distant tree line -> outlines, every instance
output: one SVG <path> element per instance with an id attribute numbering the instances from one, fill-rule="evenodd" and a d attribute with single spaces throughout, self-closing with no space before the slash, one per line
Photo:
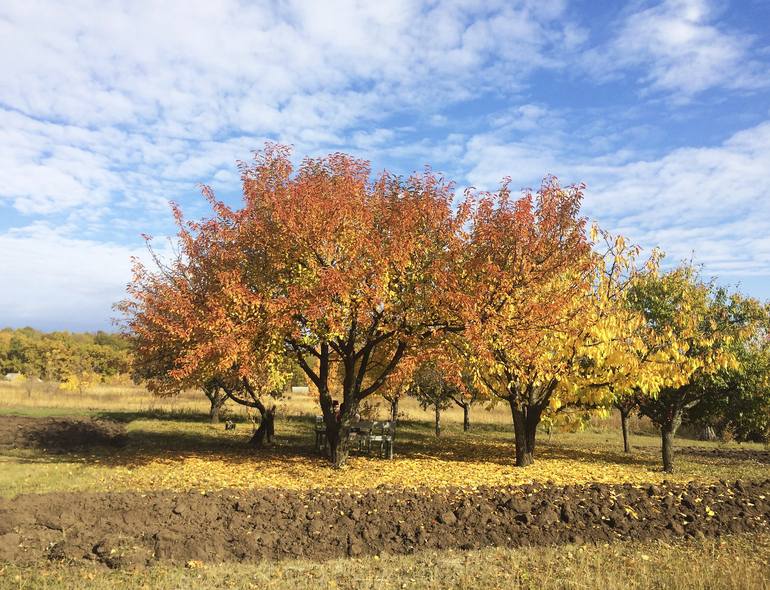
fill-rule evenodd
<path id="1" fill-rule="evenodd" d="M 94 381 L 128 373 L 130 369 L 130 343 L 124 336 L 100 331 L 93 333 L 75 333 L 64 331 L 45 333 L 29 327 L 18 329 L 7 328 L 0 330 L 0 376 L 18 372 L 26 377 L 63 383 L 68 381 L 73 382 L 84 379 Z"/>

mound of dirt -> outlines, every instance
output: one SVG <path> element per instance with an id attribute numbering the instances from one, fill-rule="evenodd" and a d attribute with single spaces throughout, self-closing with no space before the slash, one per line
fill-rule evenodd
<path id="1" fill-rule="evenodd" d="M 770 450 L 764 450 L 745 448 L 724 448 L 718 447 L 714 448 L 692 447 L 684 447 L 676 451 L 684 455 L 688 455 L 708 459 L 714 458 L 721 459 L 727 459 L 735 461 L 744 461 L 770 465 Z"/>
<path id="2" fill-rule="evenodd" d="M 96 445 L 123 445 L 127 439 L 124 425 L 114 421 L 63 417 L 51 418 L 42 418 L 11 416 L 0 416 L 0 447 L 22 448 L 39 447 L 51 452 L 55 452 Z"/>
<path id="3" fill-rule="evenodd" d="M 93 560 L 114 568 L 144 566 L 159 560 L 182 563 L 192 560 L 213 562 L 304 557 L 317 560 L 386 552 L 403 555 L 426 548 L 438 549 L 610 542 L 616 540 L 709 535 L 766 530 L 770 522 L 770 479 L 763 482 L 706 485 L 618 486 L 597 485 L 556 487 L 528 486 L 506 488 L 450 489 L 438 493 L 382 487 L 360 492 L 333 490 L 303 492 L 270 490 L 174 493 L 168 492 L 139 493 L 27 495 L 0 502 L 0 559 L 23 563 L 46 559 L 70 561 Z"/>

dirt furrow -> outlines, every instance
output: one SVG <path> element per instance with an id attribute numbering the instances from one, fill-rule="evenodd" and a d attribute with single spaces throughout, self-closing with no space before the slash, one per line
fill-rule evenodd
<path id="1" fill-rule="evenodd" d="M 168 491 L 146 493 L 70 493 L 22 496 L 0 502 L 0 561 L 31 562 L 42 560 L 96 560 L 110 567 L 141 567 L 160 560 L 182 563 L 192 560 L 215 561 L 296 558 L 324 559 L 385 552 L 403 554 L 427 548 L 476 548 L 484 546 L 512 546 L 581 543 L 682 536 L 711 536 L 767 529 L 770 522 L 770 479 L 760 482 L 740 482 L 709 485 L 616 486 L 598 485 L 555 487 L 534 485 L 508 488 L 449 489 L 438 492 L 383 487 L 358 493 L 335 490 L 303 492 L 272 490 L 173 493 Z"/>

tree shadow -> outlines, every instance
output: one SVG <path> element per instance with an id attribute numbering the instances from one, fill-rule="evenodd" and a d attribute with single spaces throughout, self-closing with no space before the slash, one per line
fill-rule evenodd
<path id="1" fill-rule="evenodd" d="M 260 463 L 269 462 L 288 465 L 299 460 L 310 460 L 321 465 L 329 464 L 325 454 L 315 449 L 314 416 L 286 416 L 276 423 L 276 444 L 258 450 L 248 444 L 252 431 L 251 425 L 240 422 L 235 430 L 226 431 L 223 425 L 206 425 L 205 416 L 164 411 L 140 412 L 104 412 L 96 415 L 93 423 L 106 422 L 121 429 L 115 441 L 102 439 L 103 433 L 85 436 L 83 444 L 69 444 L 81 434 L 82 425 L 70 428 L 59 424 L 51 430 L 50 420 L 39 420 L 39 427 L 34 430 L 38 448 L 33 456 L 18 459 L 25 462 L 66 462 L 73 461 L 111 466 L 140 466 L 160 459 L 171 461 L 194 457 L 236 462 L 251 461 L 258 470 Z M 448 463 L 489 463 L 509 467 L 515 464 L 513 436 L 509 429 L 496 425 L 466 433 L 452 429 L 439 439 L 435 437 L 429 422 L 403 421 L 397 429 L 394 448 L 396 459 L 414 460 L 419 459 L 438 460 Z M 595 465 L 618 465 L 654 469 L 660 464 L 656 449 L 638 449 L 630 454 L 602 445 L 588 447 L 561 442 L 538 441 L 536 460 L 563 460 Z M 770 452 L 742 450 L 721 450 L 724 459 L 739 461 L 750 460 L 770 465 Z M 714 458 L 718 449 L 682 448 L 676 451 L 705 464 Z"/>

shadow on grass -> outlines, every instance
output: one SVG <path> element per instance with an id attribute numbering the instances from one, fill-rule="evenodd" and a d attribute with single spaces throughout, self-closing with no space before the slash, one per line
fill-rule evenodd
<path id="1" fill-rule="evenodd" d="M 37 463 L 75 461 L 113 466 L 137 466 L 157 460 L 173 460 L 192 456 L 240 463 L 247 460 L 253 462 L 257 470 L 262 462 L 288 464 L 304 458 L 325 466 L 327 459 L 314 449 L 314 416 L 283 416 L 276 424 L 276 444 L 257 450 L 248 444 L 252 431 L 251 423 L 241 421 L 234 431 L 225 431 L 224 425 L 207 425 L 207 416 L 193 412 L 152 410 L 140 412 L 103 412 L 93 417 L 106 418 L 126 425 L 126 432 L 122 446 L 89 445 L 73 449 L 62 449 L 54 453 L 36 450 L 34 456 L 27 456 L 22 460 Z M 396 433 L 395 452 L 398 459 L 432 459 L 452 463 L 484 462 L 509 467 L 515 463 L 513 435 L 505 425 L 486 425 L 465 433 L 455 425 L 447 429 L 441 438 L 435 438 L 431 422 L 402 421 Z M 649 448 L 628 454 L 607 445 L 583 446 L 567 442 L 541 440 L 536 451 L 538 460 L 566 460 L 585 464 L 635 466 L 646 469 L 656 469 L 659 463 L 658 449 Z M 735 452 L 722 456 L 713 451 L 687 448 L 676 451 L 688 455 L 688 460 L 709 465 L 715 456 L 730 461 L 753 460 L 770 464 L 770 453 Z"/>

